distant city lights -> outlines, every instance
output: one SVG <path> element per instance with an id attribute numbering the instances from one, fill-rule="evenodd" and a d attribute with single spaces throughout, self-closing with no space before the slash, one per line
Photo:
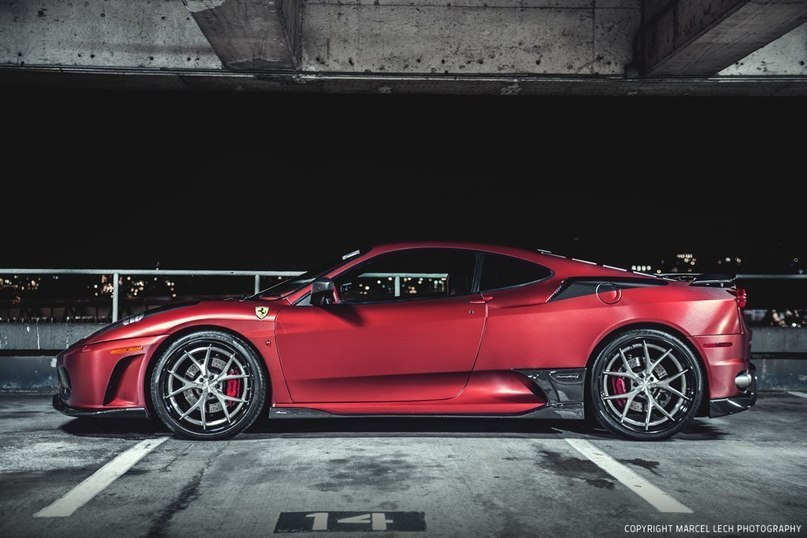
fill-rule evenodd
<path id="1" fill-rule="evenodd" d="M 0 322 L 31 320 L 107 320 L 116 286 L 112 275 L 43 275 L 11 274 L 0 275 Z M 148 275 L 122 275 L 117 284 L 121 314 L 141 311 L 170 302 L 178 297 L 217 299 L 253 291 L 253 279 L 222 279 L 218 277 L 165 275 L 152 273 Z M 628 265 L 616 264 L 638 273 L 661 275 L 712 272 L 731 274 L 769 272 L 773 274 L 807 274 L 807 257 L 790 255 L 772 259 L 750 257 L 738 252 L 716 252 L 708 254 L 683 249 L 658 258 L 642 253 Z M 374 301 L 394 297 L 414 298 L 447 295 L 450 279 L 443 274 L 411 273 L 369 273 L 352 280 L 352 294 Z M 807 327 L 807 305 L 798 297 L 792 298 L 774 294 L 770 301 L 752 291 L 752 297 L 761 297 L 763 301 L 753 303 L 767 308 L 747 309 L 745 315 L 753 318 L 754 324 L 784 327 Z M 262 277 L 264 285 L 286 280 L 284 276 Z"/>

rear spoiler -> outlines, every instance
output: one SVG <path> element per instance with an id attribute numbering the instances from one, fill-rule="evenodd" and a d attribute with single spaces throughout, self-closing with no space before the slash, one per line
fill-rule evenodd
<path id="1" fill-rule="evenodd" d="M 714 273 L 667 273 L 656 275 L 666 278 L 689 283 L 694 286 L 703 286 L 726 287 L 733 286 L 736 279 L 736 275 L 730 275 Z"/>

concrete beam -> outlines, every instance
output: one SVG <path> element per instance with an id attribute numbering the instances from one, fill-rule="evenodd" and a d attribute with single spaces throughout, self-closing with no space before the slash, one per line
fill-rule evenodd
<path id="1" fill-rule="evenodd" d="M 185 4 L 224 66 L 233 70 L 258 70 L 293 69 L 297 66 L 299 53 L 295 50 L 300 40 L 296 34 L 299 25 L 296 21 L 299 11 L 295 8 L 296 0 L 282 1 L 292 15 L 292 19 L 287 19 L 282 12 L 279 4 L 272 0 L 182 0 Z M 287 38 L 291 29 L 291 39 Z"/>
<path id="2" fill-rule="evenodd" d="M 226 91 L 324 93 L 481 95 L 605 96 L 807 96 L 807 76 L 784 77 L 772 76 L 743 76 L 629 79 L 622 77 L 581 77 L 518 75 L 419 75 L 364 73 L 342 73 L 198 71 L 179 69 L 144 70 L 88 68 L 56 66 L 0 66 L 0 87 L 35 88 L 108 89 L 178 91 Z"/>
<path id="3" fill-rule="evenodd" d="M 637 58 L 640 70 L 644 75 L 663 76 L 710 76 L 715 74 L 790 31 L 807 21 L 807 0 L 649 0 L 644 7 L 644 24 L 637 37 Z"/>

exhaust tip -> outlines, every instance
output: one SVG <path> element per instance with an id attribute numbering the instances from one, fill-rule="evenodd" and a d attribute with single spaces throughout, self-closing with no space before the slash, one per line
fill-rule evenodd
<path id="1" fill-rule="evenodd" d="M 749 371 L 744 371 L 735 376 L 735 384 L 739 390 L 745 390 L 751 386 L 753 382 L 753 376 Z"/>

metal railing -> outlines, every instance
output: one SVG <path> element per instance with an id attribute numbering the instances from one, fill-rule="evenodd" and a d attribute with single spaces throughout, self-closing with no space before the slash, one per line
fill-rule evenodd
<path id="1" fill-rule="evenodd" d="M 111 275 L 113 287 L 111 296 L 112 306 L 111 314 L 112 322 L 117 321 L 119 316 L 119 285 L 121 276 L 205 276 L 228 277 L 254 277 L 254 293 L 260 292 L 261 277 L 293 277 L 301 275 L 304 271 L 261 271 L 239 270 L 187 270 L 171 269 L 165 270 L 157 269 L 151 270 L 135 269 L 23 269 L 0 269 L 0 274 L 5 275 L 93 275 L 98 276 Z"/>
<path id="2" fill-rule="evenodd" d="M 254 277 L 254 292 L 258 293 L 261 289 L 261 277 L 295 277 L 305 273 L 301 271 L 288 271 L 222 270 L 142 269 L 70 269 L 0 268 L 0 275 L 94 275 L 98 276 L 111 275 L 112 279 L 111 308 L 111 316 L 113 323 L 119 319 L 120 279 L 124 276 L 192 276 L 235 277 Z M 736 280 L 807 280 L 807 274 L 736 274 Z M 403 274 L 395 274 L 395 297 L 400 295 L 400 279 Z M 366 275 L 374 277 L 392 276 L 392 273 L 375 273 Z M 413 275 L 419 277 L 440 277 L 444 274 L 423 274 Z"/>

